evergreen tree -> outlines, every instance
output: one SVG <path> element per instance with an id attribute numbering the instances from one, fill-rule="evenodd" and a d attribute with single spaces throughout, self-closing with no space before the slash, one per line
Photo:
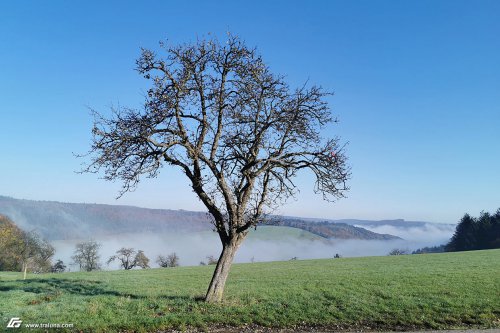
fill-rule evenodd
<path id="1" fill-rule="evenodd" d="M 490 239 L 491 238 L 490 234 L 492 227 L 491 219 L 491 215 L 485 212 L 481 212 L 480 216 L 476 222 L 476 236 L 475 243 L 473 249 L 477 250 L 482 249 L 486 249 L 491 248 Z"/>
<path id="2" fill-rule="evenodd" d="M 498 209 L 496 213 L 491 217 L 491 231 L 490 248 L 500 248 L 500 209 Z"/>
<path id="3" fill-rule="evenodd" d="M 483 211 L 478 218 L 472 218 L 469 214 L 465 214 L 458 225 L 454 234 L 450 241 L 446 246 L 446 251 L 463 251 L 500 248 L 500 209 L 493 215 Z"/>
<path id="4" fill-rule="evenodd" d="M 461 251 L 472 250 L 475 243 L 476 243 L 475 236 L 475 220 L 469 214 L 465 214 L 457 226 L 455 232 L 450 241 L 446 247 L 446 251 Z"/>

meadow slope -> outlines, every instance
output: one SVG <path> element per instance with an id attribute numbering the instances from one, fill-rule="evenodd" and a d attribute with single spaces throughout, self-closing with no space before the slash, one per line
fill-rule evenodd
<path id="1" fill-rule="evenodd" d="M 500 250 L 457 253 L 313 260 L 243 264 L 234 265 L 229 278 L 223 304 L 211 305 L 199 301 L 208 285 L 214 266 L 208 266 L 142 270 L 32 275 L 25 281 L 20 280 L 20 273 L 0 273 L 0 330 L 5 329 L 10 318 L 19 317 L 25 323 L 73 323 L 75 331 L 94 332 L 134 331 L 150 332 L 161 330 L 195 328 L 204 330 L 216 327 L 296 327 L 303 328 L 385 330 L 465 328 L 500 328 Z M 35 331 L 24 327 L 15 331 Z"/>

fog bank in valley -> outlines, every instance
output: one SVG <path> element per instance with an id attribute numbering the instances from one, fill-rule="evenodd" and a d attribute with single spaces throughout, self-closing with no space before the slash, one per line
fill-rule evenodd
<path id="1" fill-rule="evenodd" d="M 211 226 L 207 221 L 207 213 L 176 210 L 155 210 L 137 207 L 112 205 L 64 203 L 59 202 L 23 200 L 0 196 L 0 214 L 8 216 L 24 230 L 37 232 L 52 243 L 56 249 L 55 260 L 61 259 L 69 266 L 77 242 L 88 241 L 90 237 L 102 244 L 101 259 L 103 263 L 118 250 L 123 247 L 144 251 L 151 260 L 151 267 L 157 267 L 155 260 L 158 255 L 168 255 L 174 252 L 179 256 L 181 265 L 199 265 L 201 261 L 207 262 L 207 256 L 218 258 L 221 248 L 220 242 L 216 233 L 210 231 Z M 260 226 L 250 234 L 238 251 L 235 261 L 240 262 L 289 260 L 296 257 L 300 259 L 331 258 L 338 254 L 344 257 L 365 256 L 382 256 L 397 248 L 412 251 L 422 247 L 440 245 L 448 242 L 455 229 L 454 225 L 396 220 L 379 221 L 359 220 L 332 221 L 338 228 L 329 233 L 320 227 L 323 220 L 302 220 L 292 217 L 285 217 L 283 221 L 290 224 Z M 397 236 L 403 239 L 389 240 L 379 235 L 370 235 L 372 232 Z M 357 223 L 359 227 L 372 231 L 369 234 L 352 230 Z M 118 269 L 118 262 L 109 266 L 103 265 L 104 269 Z M 350 240 L 323 238 L 333 235 Z M 371 240 L 357 240 L 352 238 L 362 238 Z M 76 266 L 70 266 L 71 270 L 77 270 Z"/>
<path id="2" fill-rule="evenodd" d="M 373 226 L 365 225 L 359 226 L 376 233 L 389 234 L 402 238 L 408 242 L 408 246 L 431 246 L 440 245 L 448 242 L 455 231 L 455 225 L 447 224 L 435 224 L 427 223 L 420 227 L 400 227 L 388 225 Z"/>
<path id="3" fill-rule="evenodd" d="M 288 235 L 267 237 L 262 237 L 262 231 L 254 236 L 250 235 L 241 246 L 234 262 L 256 262 L 289 260 L 295 257 L 299 259 L 308 259 L 331 258 L 338 254 L 344 257 L 369 256 L 381 256 L 386 255 L 394 248 L 406 249 L 410 251 L 426 246 L 433 246 L 446 243 L 453 233 L 454 226 L 437 226 L 428 224 L 424 227 L 408 228 L 401 228 L 389 226 L 364 227 L 377 233 L 387 233 L 401 237 L 402 240 L 383 241 L 367 240 L 324 240 L 317 238 L 309 238 L 296 237 Z M 159 254 L 167 255 L 175 251 L 180 259 L 180 264 L 184 266 L 199 265 L 201 261 L 206 262 L 207 256 L 211 255 L 217 258 L 221 250 L 220 240 L 215 232 L 181 233 L 160 233 L 118 234 L 113 236 L 97 237 L 93 239 L 102 244 L 101 252 L 101 260 L 104 269 L 118 269 L 116 262 L 108 266 L 103 263 L 121 247 L 131 247 L 137 250 L 143 250 L 151 260 L 150 267 L 159 267 L 154 261 Z M 84 240 L 76 239 L 74 240 L 61 240 L 52 242 L 56 249 L 55 259 L 61 259 L 67 264 L 71 263 L 71 257 L 76 243 Z M 73 272 L 79 267 L 68 265 Z"/>

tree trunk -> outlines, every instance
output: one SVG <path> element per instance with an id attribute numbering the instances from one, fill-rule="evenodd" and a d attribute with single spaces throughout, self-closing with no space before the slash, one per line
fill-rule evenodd
<path id="1" fill-rule="evenodd" d="M 28 267 L 27 263 L 23 263 L 23 280 L 26 280 L 27 274 L 27 265 Z"/>
<path id="2" fill-rule="evenodd" d="M 237 250 L 243 239 L 237 236 L 230 240 L 229 244 L 223 244 L 223 249 L 220 256 L 218 261 L 210 284 L 205 298 L 205 301 L 210 303 L 221 302 L 225 285 L 229 272 L 231 266 L 235 255 Z"/>

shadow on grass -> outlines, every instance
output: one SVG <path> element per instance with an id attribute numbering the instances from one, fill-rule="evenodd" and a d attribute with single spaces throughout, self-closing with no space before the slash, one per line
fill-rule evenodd
<path id="1" fill-rule="evenodd" d="M 133 299 L 144 299 L 148 298 L 147 296 L 137 295 L 129 293 L 125 293 L 109 289 L 100 281 L 79 280 L 51 278 L 46 279 L 22 280 L 14 281 L 10 281 L 9 285 L 0 286 L 0 291 L 7 291 L 20 290 L 37 294 L 59 292 L 69 293 L 69 294 L 85 296 L 108 296 L 125 297 Z M 194 299 L 188 296 L 166 295 L 162 295 L 157 297 L 160 298 L 175 301 L 191 301 Z"/>
<path id="2" fill-rule="evenodd" d="M 99 281 L 77 280 L 70 280 L 51 278 L 43 279 L 15 281 L 9 285 L 0 286 L 0 291 L 19 290 L 38 294 L 59 291 L 77 295 L 90 296 L 102 295 L 119 296 L 134 298 L 138 297 L 135 295 L 122 293 L 104 288 L 103 284 Z"/>

